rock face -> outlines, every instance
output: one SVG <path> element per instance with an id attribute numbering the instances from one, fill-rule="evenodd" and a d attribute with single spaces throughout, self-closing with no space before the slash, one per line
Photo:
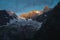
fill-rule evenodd
<path id="1" fill-rule="evenodd" d="M 9 11 L 4 10 L 0 10 L 0 26 L 3 25 L 7 25 L 5 24 L 9 23 L 10 20 L 15 18 L 16 19 L 17 18 L 16 14 Z"/>
<path id="2" fill-rule="evenodd" d="M 43 10 L 43 13 L 35 18 L 36 21 L 40 22 L 44 22 L 50 14 L 51 13 L 47 13 L 51 10 L 53 9 L 51 8 L 50 8 L 47 6 L 45 6 Z"/>
<path id="3" fill-rule="evenodd" d="M 60 38 L 60 2 L 56 5 L 58 6 L 56 6 L 50 11 L 46 13 L 50 14 L 47 16 L 47 20 L 44 22 L 43 23 L 42 27 L 37 31 L 34 38 L 36 39 L 34 40 L 58 40 L 59 39 L 60 40 L 59 36 Z"/>
<path id="4" fill-rule="evenodd" d="M 42 22 L 43 22 L 47 19 L 47 15 L 49 14 L 45 13 L 41 15 L 40 15 L 35 18 L 35 21 Z"/>

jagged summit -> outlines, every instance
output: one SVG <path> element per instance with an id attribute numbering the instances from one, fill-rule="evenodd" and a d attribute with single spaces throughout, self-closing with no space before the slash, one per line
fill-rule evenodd
<path id="1" fill-rule="evenodd" d="M 47 6 L 45 6 L 43 10 L 45 12 L 49 12 L 47 11 L 53 10 Z"/>

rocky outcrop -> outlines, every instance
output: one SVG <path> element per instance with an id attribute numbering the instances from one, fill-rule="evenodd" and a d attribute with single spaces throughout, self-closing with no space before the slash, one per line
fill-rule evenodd
<path id="1" fill-rule="evenodd" d="M 35 37 L 34 35 L 35 40 L 58 40 L 59 39 L 60 40 L 59 36 L 60 38 L 60 2 L 56 5 L 58 6 L 56 6 L 50 11 L 46 13 L 50 14 L 47 16 L 47 20 L 44 22 L 43 23 L 42 27 L 36 32 Z"/>

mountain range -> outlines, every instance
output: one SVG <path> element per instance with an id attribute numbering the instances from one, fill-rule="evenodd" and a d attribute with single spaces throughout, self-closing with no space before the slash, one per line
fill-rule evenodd
<path id="1" fill-rule="evenodd" d="M 60 40 L 60 2 L 53 8 L 49 8 L 46 6 L 42 11 L 40 10 L 34 10 L 25 14 L 23 14 L 19 16 L 18 16 L 13 12 L 4 10 L 0 10 L 0 40 L 58 40 L 59 39 Z M 8 23 L 10 25 L 5 25 Z"/>
<path id="2" fill-rule="evenodd" d="M 43 10 L 33 10 L 27 13 L 22 14 L 18 17 L 22 17 L 26 19 L 30 19 L 35 20 L 38 16 L 43 14 L 43 13 L 48 11 L 52 9 L 47 6 L 45 6 Z"/>

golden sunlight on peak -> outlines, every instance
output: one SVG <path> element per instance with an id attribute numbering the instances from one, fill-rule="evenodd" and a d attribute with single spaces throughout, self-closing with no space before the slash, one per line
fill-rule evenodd
<path id="1" fill-rule="evenodd" d="M 43 14 L 43 11 L 37 10 L 33 10 L 27 13 L 21 14 L 20 17 L 27 18 L 32 18 L 37 16 Z"/>
<path id="2" fill-rule="evenodd" d="M 36 13 L 40 13 L 40 11 L 35 11 Z"/>

